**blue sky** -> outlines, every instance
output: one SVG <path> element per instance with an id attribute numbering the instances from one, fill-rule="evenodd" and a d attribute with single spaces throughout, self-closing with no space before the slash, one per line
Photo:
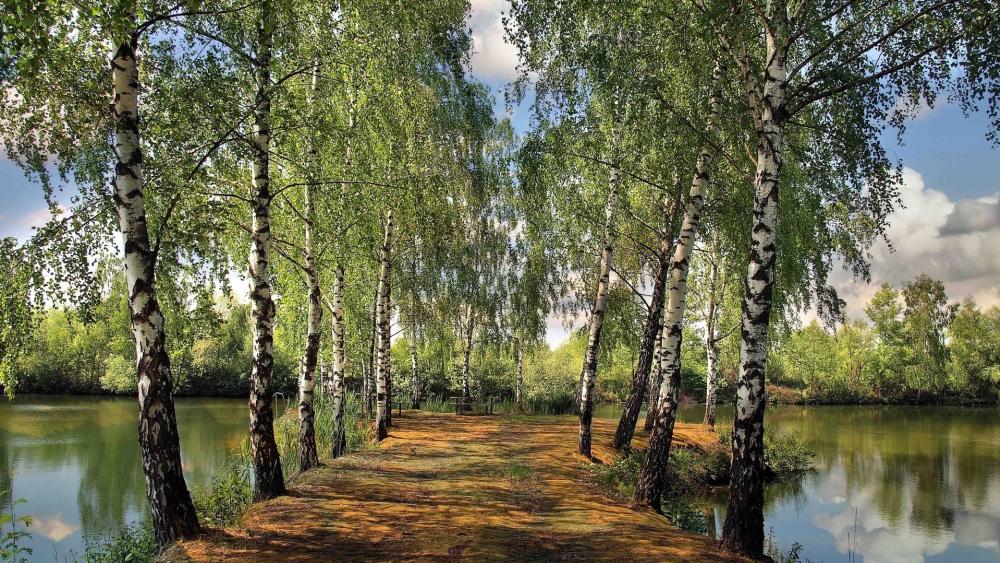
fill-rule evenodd
<path id="1" fill-rule="evenodd" d="M 956 300 L 971 297 L 984 304 L 1000 304 L 1000 246 L 994 242 L 1000 240 L 1000 151 L 986 141 L 987 121 L 983 113 L 966 117 L 953 105 L 941 104 L 922 112 L 909 126 L 902 144 L 897 144 L 894 132 L 884 138 L 891 155 L 902 160 L 906 170 L 902 191 L 905 207 L 894 214 L 889 232 L 896 250 L 892 253 L 884 243 L 873 248 L 872 285 L 864 284 L 841 272 L 834 276 L 834 284 L 848 301 L 850 316 L 862 317 L 864 304 L 881 282 L 902 283 L 923 271 L 944 281 L 951 297 Z M 517 50 L 505 42 L 500 14 L 507 9 L 507 0 L 472 0 L 471 24 L 475 48 L 470 64 L 472 75 L 489 85 L 495 93 L 497 114 L 505 112 L 501 88 L 516 77 Z M 7 159 L 0 157 L 0 192 L 4 196 L 0 214 L 0 236 L 13 236 L 23 239 L 48 216 L 40 186 L 27 182 L 22 171 Z M 511 118 L 517 130 L 523 133 L 529 122 L 528 107 L 516 108 Z M 558 319 L 551 320 L 549 342 L 554 345 L 566 337 Z"/>

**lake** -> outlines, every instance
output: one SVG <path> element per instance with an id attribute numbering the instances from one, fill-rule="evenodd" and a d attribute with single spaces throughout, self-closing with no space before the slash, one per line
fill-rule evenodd
<path id="1" fill-rule="evenodd" d="M 52 396 L 18 396 L 13 404 L 0 400 L 0 491 L 13 491 L 14 498 L 24 498 L 27 502 L 14 508 L 20 514 L 29 514 L 35 519 L 29 530 L 33 534 L 28 544 L 34 551 L 32 561 L 62 560 L 83 552 L 84 536 L 97 536 L 135 521 L 146 514 L 145 483 L 140 463 L 137 436 L 137 408 L 135 399 L 121 398 Z M 247 433 L 248 417 L 246 401 L 238 399 L 200 399 L 180 398 L 175 402 L 182 447 L 182 462 L 188 484 L 193 487 L 205 486 Z M 8 511 L 9 495 L 2 498 Z"/>
<path id="2" fill-rule="evenodd" d="M 794 541 L 803 544 L 802 556 L 817 561 L 847 561 L 850 553 L 860 562 L 923 561 L 1000 561 L 1000 415 L 996 409 L 916 407 L 770 407 L 766 422 L 780 431 L 798 432 L 816 453 L 816 470 L 797 479 L 767 487 L 766 520 L 776 542 L 786 550 Z M 13 488 L 14 496 L 28 500 L 16 510 L 35 519 L 29 544 L 35 551 L 32 561 L 62 560 L 82 551 L 85 535 L 99 535 L 141 518 L 145 511 L 144 485 L 136 438 L 136 407 L 133 399 L 21 396 L 12 404 L 0 401 L 0 491 Z M 247 432 L 246 402 L 238 399 L 177 399 L 185 473 L 191 486 L 204 486 Z M 725 494 L 710 499 L 717 530 L 724 519 Z M 701 421 L 702 406 L 683 407 L 680 420 Z M 599 407 L 598 415 L 614 417 L 618 409 L 611 404 Z M 731 409 L 722 408 L 719 421 L 731 420 Z"/>
<path id="3" fill-rule="evenodd" d="M 914 562 L 1000 562 L 1000 411 L 990 408 L 831 406 L 774 406 L 767 410 L 766 423 L 781 432 L 797 432 L 816 454 L 814 470 L 795 480 L 774 484 L 766 488 L 765 507 L 766 529 L 772 530 L 774 540 L 786 552 L 794 541 L 802 544 L 802 560 L 825 561 L 863 561 L 867 563 Z M 727 497 L 723 491 L 712 498 L 715 530 L 722 530 Z M 703 406 L 685 408 L 681 420 L 702 421 Z M 732 408 L 720 411 L 720 423 L 731 424 Z"/>

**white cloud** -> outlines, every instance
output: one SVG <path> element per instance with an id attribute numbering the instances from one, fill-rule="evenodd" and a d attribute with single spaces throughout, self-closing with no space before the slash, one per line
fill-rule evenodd
<path id="1" fill-rule="evenodd" d="M 0 236 L 12 236 L 22 241 L 26 240 L 32 236 L 35 229 L 42 227 L 53 217 L 48 206 L 43 206 L 32 211 L 16 216 L 12 216 L 0 214 Z M 59 215 L 65 213 L 65 209 L 59 206 L 58 211 Z"/>
<path id="2" fill-rule="evenodd" d="M 470 26 L 472 30 L 473 47 L 474 51 L 470 62 L 471 72 L 479 79 L 490 82 L 509 82 L 516 78 L 517 72 L 518 53 L 516 47 L 505 40 L 505 31 L 501 18 L 503 12 L 509 12 L 509 0 L 472 0 L 471 7 Z"/>
<path id="3" fill-rule="evenodd" d="M 901 190 L 902 207 L 892 214 L 887 232 L 892 248 L 883 241 L 878 242 L 872 250 L 871 273 L 872 281 L 870 285 L 854 279 L 847 272 L 837 271 L 831 277 L 831 282 L 848 304 L 848 317 L 863 318 L 865 305 L 883 281 L 898 285 L 923 273 L 944 282 L 950 299 L 955 302 L 972 296 L 982 306 L 1000 304 L 1000 249 L 995 242 L 1000 239 L 1000 221 L 986 221 L 991 206 L 996 206 L 997 197 L 953 201 L 944 193 L 926 185 L 921 175 L 913 169 L 904 168 Z"/>
<path id="4" fill-rule="evenodd" d="M 80 529 L 79 525 L 66 522 L 63 518 L 62 513 L 58 513 L 47 517 L 36 517 L 32 519 L 31 530 L 57 543 L 74 534 Z"/>

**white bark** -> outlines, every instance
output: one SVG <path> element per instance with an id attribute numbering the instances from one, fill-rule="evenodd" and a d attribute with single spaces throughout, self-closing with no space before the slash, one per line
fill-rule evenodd
<path id="1" fill-rule="evenodd" d="M 272 387 L 273 365 L 273 334 L 275 307 L 269 282 L 270 244 L 270 195 L 269 160 L 271 127 L 270 72 L 272 38 L 270 0 L 262 2 L 261 20 L 258 24 L 257 91 L 254 103 L 254 120 L 251 138 L 253 152 L 251 202 L 252 216 L 249 268 L 252 327 L 252 360 L 250 401 L 250 444 L 255 473 L 254 500 L 263 500 L 286 493 L 280 459 L 273 432 Z"/>
<path id="2" fill-rule="evenodd" d="M 591 428 L 594 404 L 593 393 L 595 385 L 601 335 L 606 309 L 609 290 L 611 263 L 616 231 L 616 219 L 618 200 L 619 168 L 616 163 L 611 166 L 609 174 L 609 190 L 605 212 L 604 239 L 596 295 L 589 321 L 589 333 L 580 389 L 580 410 L 579 453 L 587 457 L 591 456 Z"/>
<path id="3" fill-rule="evenodd" d="M 788 31 L 784 3 L 768 4 L 768 14 L 771 24 L 765 32 L 767 55 L 763 90 L 758 93 L 752 73 L 747 73 L 751 105 L 757 125 L 757 166 L 754 184 L 754 204 L 751 246 L 742 306 L 741 325 L 740 377 L 737 386 L 733 434 L 730 496 L 721 542 L 728 549 L 753 556 L 763 554 L 764 533 L 763 506 L 763 445 L 765 397 L 765 374 L 769 324 L 774 283 L 779 190 L 778 185 L 782 159 L 783 129 L 786 113 L 787 72 L 785 66 Z M 744 57 L 741 61 L 744 67 L 749 66 Z"/>
<path id="4" fill-rule="evenodd" d="M 308 153 L 310 174 L 304 189 L 304 261 L 308 296 L 306 344 L 301 361 L 298 390 L 299 436 L 299 471 L 305 471 L 318 464 L 318 455 L 315 438 L 315 417 L 314 408 L 315 374 L 321 342 L 322 314 L 321 292 L 317 267 L 314 251 L 314 234 L 315 212 L 313 201 L 313 188 L 310 182 L 315 179 L 316 151 L 311 134 Z M 308 102 L 312 106 L 318 82 L 318 61 L 314 66 L 311 91 Z"/>
<path id="5" fill-rule="evenodd" d="M 707 368 L 706 381 L 706 401 L 704 423 L 710 426 L 715 426 L 715 409 L 717 381 L 717 341 L 716 328 L 720 296 L 719 292 L 719 272 L 718 255 L 713 246 L 713 251 L 710 257 L 710 268 L 708 294 L 709 301 L 706 313 L 706 328 L 705 337 Z"/>
<path id="6" fill-rule="evenodd" d="M 674 245 L 661 338 L 661 368 L 663 377 L 658 393 L 655 418 L 650 437 L 650 444 L 636 491 L 636 503 L 649 505 L 658 510 L 663 487 L 667 461 L 675 422 L 680 381 L 680 358 L 683 317 L 686 309 L 687 279 L 691 257 L 709 184 L 709 177 L 716 150 L 707 141 L 703 145 L 696 163 L 695 172 L 678 239 Z M 713 73 L 713 89 L 710 100 L 710 112 L 706 133 L 710 139 L 717 134 L 721 117 L 723 68 L 718 62 Z"/>
<path id="7" fill-rule="evenodd" d="M 344 269 L 342 265 L 337 265 L 336 270 L 333 297 L 332 315 L 333 319 L 333 350 L 334 354 L 333 371 L 331 382 L 332 412 L 332 457 L 338 457 L 346 452 L 346 430 L 344 424 L 345 383 L 344 381 L 346 362 L 346 357 L 343 306 L 344 300 Z"/>
<path id="8" fill-rule="evenodd" d="M 388 405 L 390 352 L 389 332 L 390 308 L 389 302 L 390 294 L 389 284 L 392 234 L 393 226 L 393 214 L 390 209 L 386 218 L 384 240 L 380 255 L 380 269 L 377 312 L 378 311 L 377 351 L 376 374 L 376 424 L 378 441 L 388 437 L 389 414 L 387 410 Z"/>
<path id="9" fill-rule="evenodd" d="M 411 363 L 411 408 L 418 409 L 421 401 L 419 367 L 419 362 L 418 358 L 416 322 L 414 318 L 411 323 L 409 348 Z"/>
<path id="10" fill-rule="evenodd" d="M 156 297 L 155 286 L 155 250 L 150 247 L 145 206 L 139 119 L 139 71 L 133 44 L 128 40 L 121 43 L 111 60 L 114 125 L 115 174 L 114 181 L 114 200 L 123 239 L 125 269 L 133 340 L 135 345 L 139 412 L 138 434 L 147 495 L 157 543 L 161 547 L 171 541 L 196 535 L 200 530 L 195 510 L 182 470 L 179 439 L 172 393 L 172 375 L 166 344 L 165 320 Z"/>
<path id="11" fill-rule="evenodd" d="M 515 390 L 515 402 L 519 409 L 522 405 L 524 358 L 524 352 L 523 347 L 520 341 L 517 342 L 517 372 Z"/>

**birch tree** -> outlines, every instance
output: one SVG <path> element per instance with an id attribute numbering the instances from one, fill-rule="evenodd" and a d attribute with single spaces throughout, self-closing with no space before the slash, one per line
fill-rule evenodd
<path id="1" fill-rule="evenodd" d="M 389 403 L 390 369 L 390 327 L 391 311 L 390 298 L 391 294 L 390 285 L 391 251 L 392 245 L 393 215 L 390 210 L 386 215 L 384 239 L 380 252 L 380 270 L 378 286 L 377 313 L 378 324 L 377 333 L 377 360 L 375 373 L 376 393 L 376 414 L 375 423 L 378 441 L 388 437 L 389 415 L 387 409 L 391 407 Z"/>
<path id="2" fill-rule="evenodd" d="M 55 3 L 44 3 L 16 13 L 34 13 L 35 17 L 8 28 L 2 39 L 4 90 L 14 93 L 3 102 L 2 122 L 6 154 L 40 184 L 52 210 L 59 209 L 52 185 L 73 175 L 81 194 L 66 217 L 55 219 L 43 228 L 33 242 L 42 252 L 55 251 L 47 265 L 56 281 L 78 289 L 88 281 L 87 247 L 78 247 L 84 252 L 68 258 L 69 268 L 60 265 L 60 251 L 73 248 L 71 240 L 88 240 L 90 252 L 101 252 L 103 236 L 115 218 L 122 242 L 132 337 L 135 346 L 139 415 L 138 436 L 153 529 L 159 545 L 198 534 L 200 527 L 183 474 L 173 398 L 173 374 L 167 347 L 166 324 L 157 283 L 162 265 L 175 258 L 179 244 L 190 241 L 183 229 L 206 225 L 191 206 L 200 203 L 196 190 L 172 184 L 173 175 L 163 174 L 165 159 L 159 151 L 148 151 L 151 142 L 176 147 L 175 139 L 156 125 L 162 108 L 177 102 L 172 96 L 184 88 L 177 78 L 193 79 L 187 59 L 163 50 L 161 41 L 149 39 L 156 25 L 184 14 L 155 5 L 140 6 L 148 19 L 139 21 L 139 6 L 110 6 L 105 10 L 78 13 Z M 190 219 L 182 228 L 169 220 L 174 213 Z M 158 60 L 156 65 L 142 66 L 142 53 Z M 179 118 L 176 130 L 188 134 L 187 121 Z M 181 169 L 191 163 L 182 157 L 170 164 Z M 202 108 L 199 98 L 190 99 L 192 108 Z M 54 179 L 49 166 L 58 172 Z"/>
<path id="3" fill-rule="evenodd" d="M 714 147 L 704 144 L 699 154 L 679 236 L 674 246 L 660 345 L 660 359 L 663 378 L 658 392 L 656 414 L 643 467 L 636 490 L 635 501 L 640 504 L 646 504 L 659 511 L 667 460 L 676 418 L 677 398 L 680 382 L 680 361 L 682 326 L 686 305 L 689 264 L 698 232 L 702 211 L 709 186 L 712 166 L 716 155 Z M 724 67 L 717 61 L 713 72 L 707 124 L 707 137 L 712 138 L 718 132 L 722 114 Z"/>
<path id="4" fill-rule="evenodd" d="M 883 232 L 886 216 L 896 203 L 895 186 L 898 180 L 885 156 L 876 132 L 885 124 L 901 127 L 917 106 L 945 90 L 966 103 L 996 89 L 987 69 L 996 65 L 984 62 L 990 49 L 980 39 L 997 16 L 985 2 L 890 2 L 876 6 L 846 2 L 795 2 L 777 0 L 748 9 L 736 3 L 724 8 L 702 2 L 696 3 L 708 18 L 720 44 L 739 72 L 757 137 L 752 239 L 744 291 L 741 329 L 742 339 L 734 432 L 730 498 L 722 538 L 723 547 L 756 557 L 763 553 L 763 433 L 768 333 L 775 285 L 780 187 L 791 126 L 813 122 L 824 130 L 827 145 L 839 152 L 837 162 L 808 161 L 819 168 L 835 167 L 841 175 L 840 189 L 825 196 L 871 215 L 878 234 Z M 955 60 L 965 68 L 961 75 L 952 71 Z M 849 261 L 860 261 L 848 254 Z"/>
<path id="5" fill-rule="evenodd" d="M 580 454 L 589 457 L 591 453 L 592 440 L 591 429 L 594 404 L 593 394 L 596 377 L 600 340 L 607 302 L 610 280 L 611 262 L 615 239 L 616 217 L 618 200 L 619 169 L 617 164 L 612 164 L 609 173 L 607 202 L 605 211 L 604 242 L 602 247 L 596 295 L 590 315 L 587 346 L 585 355 L 580 393 L 580 425 L 578 450 Z"/>

